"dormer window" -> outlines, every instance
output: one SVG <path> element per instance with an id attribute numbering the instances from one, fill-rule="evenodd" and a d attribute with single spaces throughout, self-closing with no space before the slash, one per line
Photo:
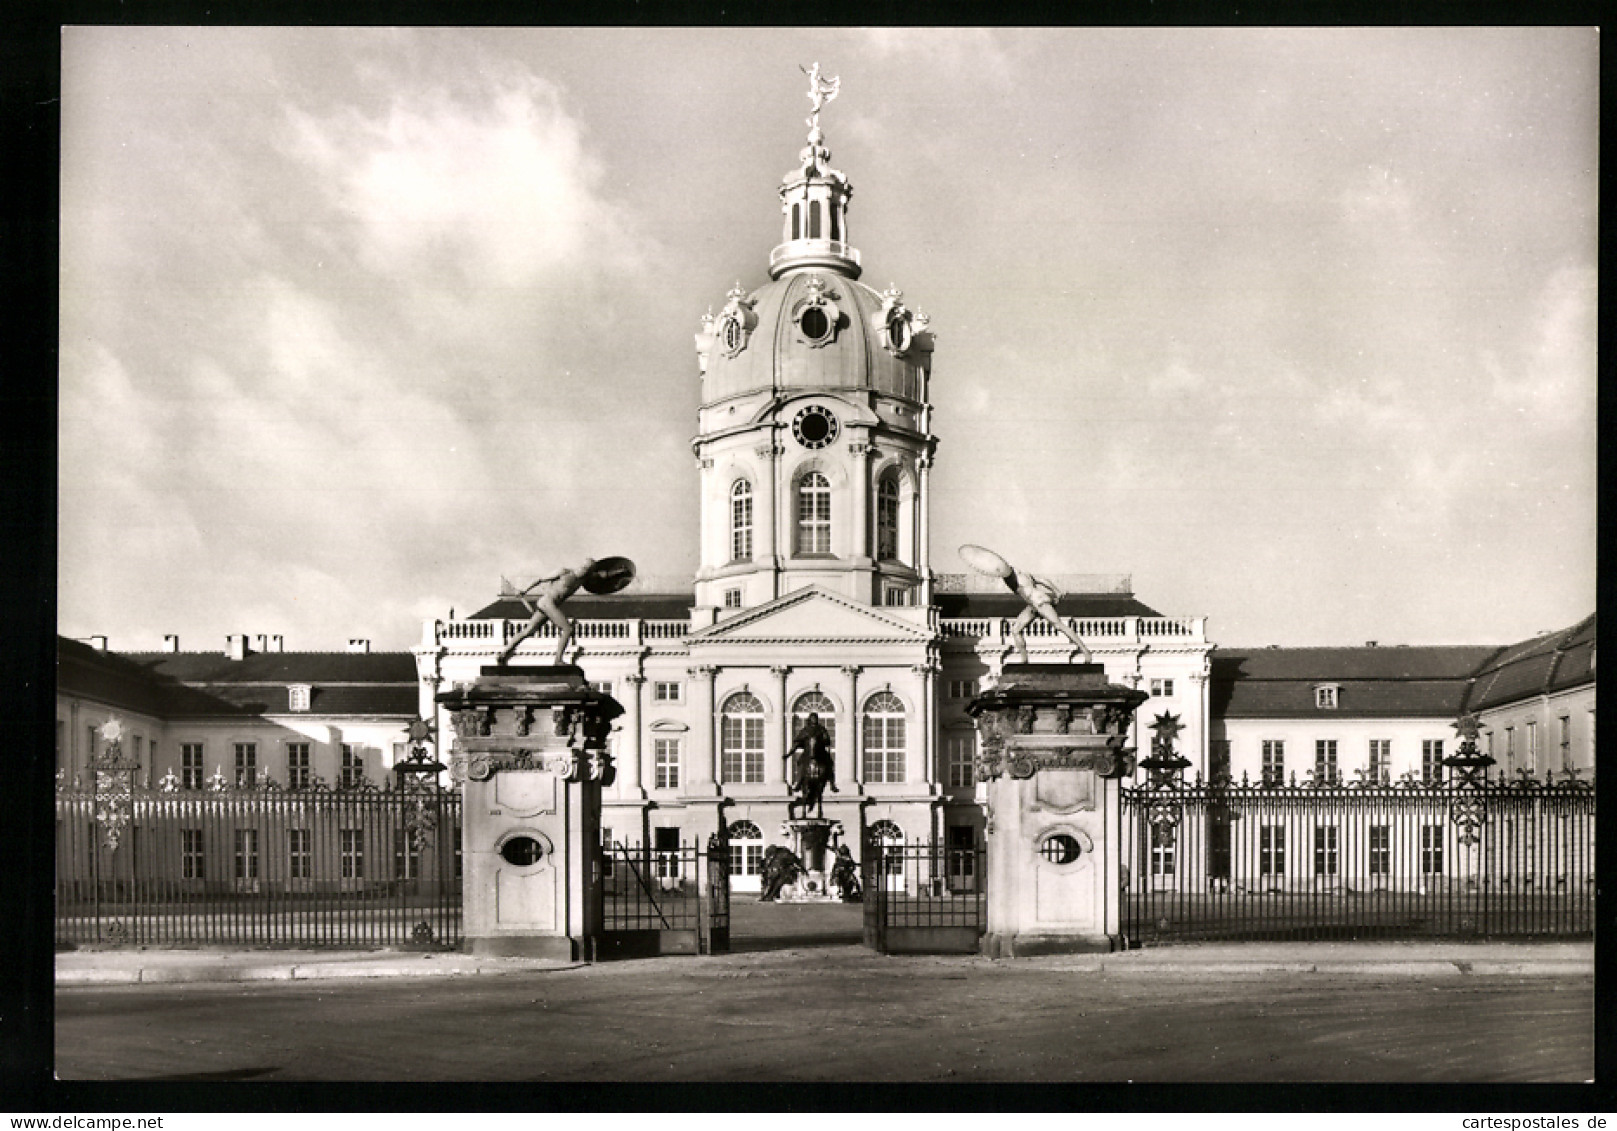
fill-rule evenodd
<path id="1" fill-rule="evenodd" d="M 310 685 L 292 685 L 288 686 L 289 711 L 310 711 L 311 691 Z"/>
<path id="2" fill-rule="evenodd" d="M 1325 684 L 1314 687 L 1316 709 L 1333 710 L 1338 709 L 1338 699 L 1339 685 L 1331 684 Z"/>

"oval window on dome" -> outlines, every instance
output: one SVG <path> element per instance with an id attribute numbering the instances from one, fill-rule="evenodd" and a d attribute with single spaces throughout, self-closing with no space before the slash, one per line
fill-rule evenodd
<path id="1" fill-rule="evenodd" d="M 889 320 L 887 324 L 887 330 L 890 346 L 893 352 L 902 353 L 910 347 L 912 340 L 912 334 L 910 322 L 906 315 L 896 312 Z"/>
<path id="2" fill-rule="evenodd" d="M 799 326 L 806 338 L 814 342 L 822 341 L 829 336 L 831 329 L 831 322 L 826 310 L 819 305 L 805 307 L 799 318 Z"/>
<path id="3" fill-rule="evenodd" d="M 737 319 L 731 317 L 725 319 L 721 332 L 724 347 L 732 356 L 745 345 L 745 334 Z"/>

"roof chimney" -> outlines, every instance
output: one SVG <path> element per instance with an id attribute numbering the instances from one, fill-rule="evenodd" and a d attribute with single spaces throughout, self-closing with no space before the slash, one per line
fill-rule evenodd
<path id="1" fill-rule="evenodd" d="M 370 640 L 366 638 L 349 638 L 348 642 L 347 651 L 351 653 L 367 654 L 370 650 Z"/>
<path id="2" fill-rule="evenodd" d="M 177 653 L 180 651 L 179 638 L 177 634 L 165 634 L 163 638 L 163 651 L 171 653 Z"/>
<path id="3" fill-rule="evenodd" d="M 284 637 L 278 633 L 269 637 L 269 646 L 267 650 L 271 652 L 280 653 L 284 651 Z"/>
<path id="4" fill-rule="evenodd" d="M 1374 648 L 1378 646 L 1378 642 L 1374 640 L 1369 640 L 1365 642 L 1365 647 L 1370 648 Z"/>
<path id="5" fill-rule="evenodd" d="M 104 635 L 92 635 L 84 640 L 90 647 L 99 652 L 106 652 L 108 649 L 108 638 Z"/>
<path id="6" fill-rule="evenodd" d="M 227 638 L 227 656 L 232 660 L 244 660 L 249 651 L 248 644 L 248 637 L 244 634 L 229 634 Z"/>

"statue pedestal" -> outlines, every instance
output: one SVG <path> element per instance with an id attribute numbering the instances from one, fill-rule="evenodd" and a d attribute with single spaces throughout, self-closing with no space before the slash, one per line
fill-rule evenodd
<path id="1" fill-rule="evenodd" d="M 997 685 L 967 706 L 982 737 L 977 776 L 986 786 L 987 882 L 987 930 L 983 953 L 995 957 L 1117 949 L 1120 939 L 1120 779 L 1134 771 L 1134 750 L 1126 745 L 1134 712 L 1148 696 L 1134 689 L 1108 683 L 1101 665 L 1015 665 L 1007 665 Z"/>
<path id="2" fill-rule="evenodd" d="M 606 745 L 611 720 L 623 712 L 615 700 L 590 688 L 577 667 L 486 667 L 477 681 L 437 695 L 437 701 L 449 712 L 455 732 L 450 770 L 462 790 L 463 913 L 465 949 L 475 954 L 583 959 L 603 926 L 599 851 L 601 792 L 614 776 Z"/>
<path id="3" fill-rule="evenodd" d="M 788 903 L 841 903 L 840 896 L 832 890 L 829 882 L 830 864 L 834 856 L 835 844 L 843 834 L 840 821 L 823 818 L 796 818 L 782 823 L 781 834 L 790 838 L 790 848 L 803 862 L 806 871 L 793 883 L 782 889 L 777 901 Z"/>

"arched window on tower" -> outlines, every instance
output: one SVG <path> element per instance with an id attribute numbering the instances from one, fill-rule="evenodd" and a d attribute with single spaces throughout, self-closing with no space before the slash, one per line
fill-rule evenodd
<path id="1" fill-rule="evenodd" d="M 794 202 L 791 207 L 791 235 L 794 240 L 801 238 L 802 227 L 801 218 L 801 204 Z"/>
<path id="2" fill-rule="evenodd" d="M 828 208 L 830 220 L 830 238 L 835 241 L 842 239 L 840 228 L 840 211 L 833 205 Z"/>
<path id="3" fill-rule="evenodd" d="M 762 703 L 749 692 L 739 692 L 726 699 L 721 710 L 720 727 L 720 775 L 724 782 L 761 783 L 764 779 L 764 713 Z"/>
<path id="4" fill-rule="evenodd" d="M 834 753 L 836 736 L 835 705 L 827 696 L 818 691 L 809 691 L 800 696 L 795 702 L 792 709 L 792 735 L 794 741 L 801 734 L 810 714 L 817 714 L 819 723 L 824 727 L 830 741 L 830 749 Z"/>
<path id="5" fill-rule="evenodd" d="M 809 212 L 809 239 L 821 239 L 821 205 L 819 201 L 810 201 Z"/>
<path id="6" fill-rule="evenodd" d="M 732 487 L 730 513 L 731 561 L 750 561 L 753 555 L 753 500 L 751 484 L 745 480 L 736 480 Z"/>
<path id="7" fill-rule="evenodd" d="M 831 494 L 829 481 L 821 472 L 811 471 L 800 479 L 798 487 L 795 553 L 802 555 L 816 554 L 828 556 L 831 552 Z"/>
<path id="8" fill-rule="evenodd" d="M 900 509 L 899 488 L 896 476 L 890 473 L 882 476 L 878 484 L 876 513 L 877 523 L 877 560 L 895 560 L 899 558 L 899 525 Z"/>
<path id="9" fill-rule="evenodd" d="M 870 697 L 863 708 L 861 781 L 875 783 L 895 783 L 905 781 L 906 716 L 902 702 L 890 692 L 882 691 Z"/>

